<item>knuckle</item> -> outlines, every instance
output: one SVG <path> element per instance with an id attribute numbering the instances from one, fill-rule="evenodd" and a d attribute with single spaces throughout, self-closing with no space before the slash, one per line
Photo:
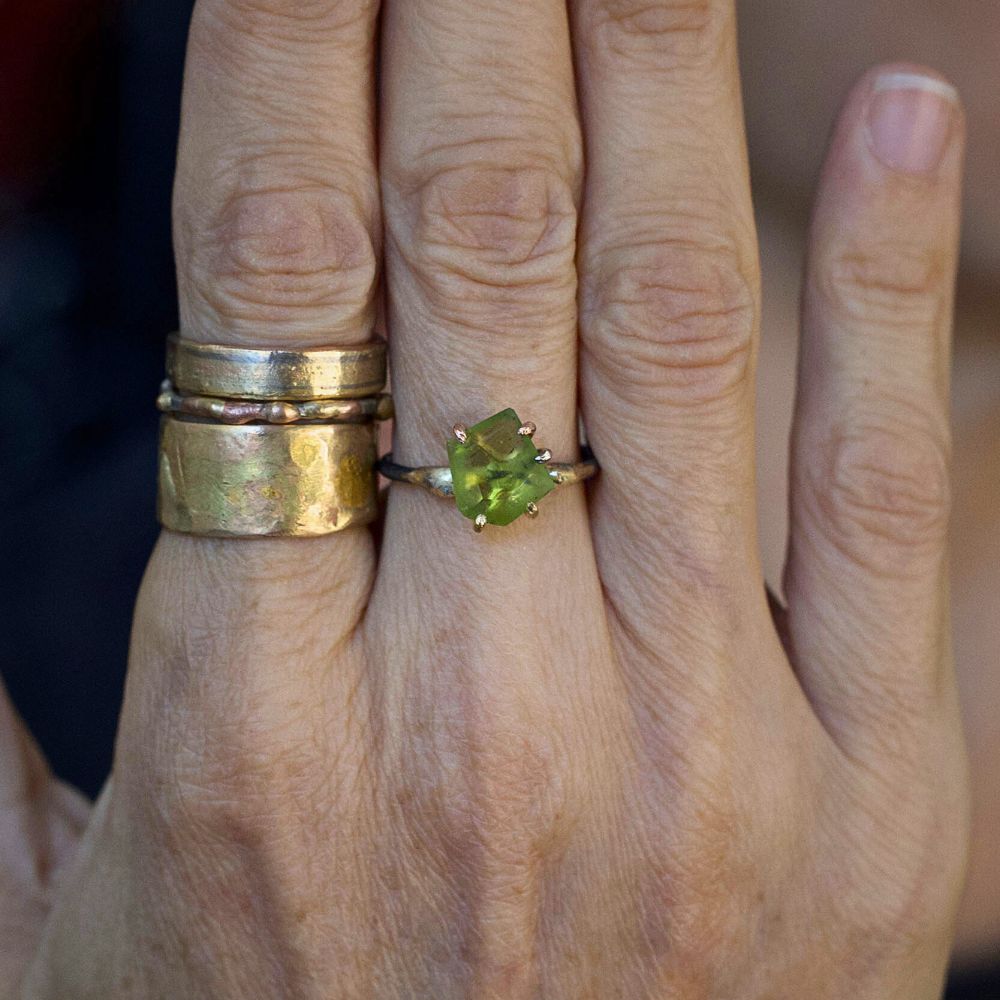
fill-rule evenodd
<path id="1" fill-rule="evenodd" d="M 667 756 L 662 774 L 650 778 L 646 793 L 640 796 L 639 828 L 660 858 L 660 864 L 644 863 L 637 887 L 637 911 L 645 937 L 658 961 L 668 960 L 693 973 L 693 980 L 704 974 L 719 940 L 727 938 L 735 923 L 746 918 L 734 904 L 739 895 L 738 849 L 731 832 L 742 821 L 732 793 L 736 772 L 732 735 L 717 717 L 717 699 L 698 704 L 685 702 L 683 716 L 692 711 L 685 734 L 664 734 Z M 711 873 L 728 870 L 734 876 L 724 891 Z M 679 996 L 698 995 L 681 989 Z M 662 865 L 663 856 L 671 859 L 670 865 Z"/>
<path id="2" fill-rule="evenodd" d="M 714 0 L 595 0 L 585 6 L 585 31 L 598 55 L 613 60 L 628 59 L 646 62 L 657 68 L 700 61 L 718 49 L 725 20 L 724 7 Z"/>
<path id="3" fill-rule="evenodd" d="M 839 903 L 837 916 L 843 931 L 839 945 L 842 967 L 847 973 L 847 981 L 855 982 L 869 969 L 891 967 L 918 952 L 926 952 L 930 946 L 944 945 L 952 903 L 943 904 L 938 896 L 920 888 L 883 885 L 883 892 L 874 894 L 870 883 L 863 889 L 845 893 L 846 899 Z"/>
<path id="4" fill-rule="evenodd" d="M 855 832 L 858 861 L 849 873 L 842 904 L 849 951 L 858 956 L 871 955 L 872 948 L 884 958 L 928 946 L 929 941 L 944 944 L 959 899 L 967 861 L 967 830 L 962 818 L 934 803 L 915 812 L 911 809 L 897 814 L 907 816 L 906 829 L 900 830 L 898 819 L 866 818 L 864 829 Z M 882 885 L 882 892 L 871 893 L 872 883 Z M 884 816 L 884 805 L 878 812 Z"/>
<path id="5" fill-rule="evenodd" d="M 944 253 L 939 248 L 876 244 L 845 247 L 830 256 L 819 269 L 819 287 L 823 296 L 839 314 L 893 326 L 925 325 L 934 321 L 941 309 L 947 284 L 948 266 Z"/>
<path id="6" fill-rule="evenodd" d="M 947 447 L 932 433 L 911 428 L 862 425 L 836 434 L 826 446 L 826 471 L 822 482 L 814 485 L 836 541 L 854 560 L 880 573 L 904 573 L 914 555 L 936 551 L 944 544 L 950 508 L 950 485 Z"/>
<path id="7" fill-rule="evenodd" d="M 265 828 L 276 812 L 274 804 L 268 802 L 264 789 L 272 786 L 251 780 L 252 767 L 229 760 L 224 769 L 215 763 L 175 766 L 169 774 L 160 776 L 161 783 L 157 793 L 157 808 L 164 821 L 164 827 L 178 840 L 188 843 L 248 842 L 256 839 L 255 834 Z"/>
<path id="8" fill-rule="evenodd" d="M 480 734 L 438 732 L 429 744 L 411 749 L 405 769 L 413 777 L 396 798 L 398 822 L 407 836 L 439 860 L 440 864 L 467 878 L 473 884 L 489 886 L 493 892 L 523 897 L 537 876 L 537 858 L 561 852 L 572 833 L 580 792 L 574 785 L 566 749 L 558 740 L 524 724 L 508 720 L 501 740 L 489 722 Z M 388 770 L 399 773 L 399 764 L 391 764 Z"/>
<path id="9" fill-rule="evenodd" d="M 755 281 L 740 264 L 738 252 L 731 246 L 678 242 L 613 253 L 585 291 L 581 322 L 584 348 L 600 375 L 613 380 L 624 392 L 667 399 L 674 405 L 700 405 L 725 398 L 747 382 L 752 360 L 757 311 Z"/>
<path id="10" fill-rule="evenodd" d="M 367 320 L 378 272 L 375 248 L 361 213 L 346 197 L 328 189 L 275 188 L 233 192 L 206 222 L 185 217 L 180 211 L 176 222 L 181 261 L 186 261 L 181 281 L 188 300 L 207 311 L 212 318 L 228 325 L 295 320 L 320 322 L 328 328 L 351 328 Z"/>
<path id="11" fill-rule="evenodd" d="M 484 303 L 492 315 L 513 308 L 512 318 L 522 321 L 526 312 L 550 314 L 571 307 L 575 292 L 574 256 L 575 250 L 576 212 L 571 181 L 554 169 L 535 166 L 494 167 L 460 166 L 435 171 L 419 179 L 409 190 L 408 225 L 393 236 L 435 308 L 446 310 L 460 302 L 464 311 Z"/>
<path id="12" fill-rule="evenodd" d="M 249 718 L 216 727 L 212 735 L 175 746 L 152 764 L 147 775 L 151 788 L 151 804 L 161 828 L 179 850 L 195 852 L 225 844 L 253 849 L 269 843 L 296 813 L 296 803 L 333 801 L 333 770 L 318 766 L 320 752 L 309 740 L 304 747 L 271 731 L 269 726 Z"/>

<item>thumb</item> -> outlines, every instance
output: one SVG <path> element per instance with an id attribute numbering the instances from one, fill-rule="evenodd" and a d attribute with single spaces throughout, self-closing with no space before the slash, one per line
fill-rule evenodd
<path id="1" fill-rule="evenodd" d="M 13 989 L 35 949 L 49 911 L 50 903 L 61 869 L 73 855 L 90 813 L 90 804 L 80 792 L 57 780 L 0 683 L 0 901 L 0 996 L 13 995 Z"/>

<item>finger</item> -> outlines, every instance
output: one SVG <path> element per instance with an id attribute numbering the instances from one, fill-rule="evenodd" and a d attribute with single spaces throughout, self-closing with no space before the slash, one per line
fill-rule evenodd
<path id="1" fill-rule="evenodd" d="M 367 341 L 372 335 L 379 221 L 373 109 L 375 28 L 378 11 L 376 0 L 317 0 L 299 5 L 257 0 L 198 0 L 191 24 L 174 204 L 175 235 L 182 335 L 202 341 L 258 347 L 346 346 Z M 162 596 L 162 606 L 138 611 L 140 622 L 176 631 L 175 643 L 229 621 L 264 627 L 252 609 L 268 605 L 275 615 L 288 614 L 254 648 L 262 658 L 337 647 L 357 624 L 373 574 L 372 542 L 368 530 L 352 529 L 319 539 L 216 540 L 164 534 L 142 593 Z M 215 646 L 213 669 L 223 685 L 230 681 L 244 638 Z M 317 674 L 325 669 L 321 655 L 312 665 Z M 174 580 L 173 601 L 163 584 Z M 178 622 L 178 607 L 185 608 L 186 620 Z M 270 684 L 269 667 L 259 679 Z"/>
<path id="2" fill-rule="evenodd" d="M 364 342 L 371 335 L 378 254 L 378 195 L 374 153 L 373 68 L 377 0 L 317 0 L 287 5 L 275 0 L 200 0 L 193 15 L 186 65 L 182 124 L 174 204 L 174 223 L 183 334 L 191 338 L 252 346 L 340 346 Z"/>
<path id="3" fill-rule="evenodd" d="M 189 40 L 174 209 L 182 335 L 196 340 L 259 347 L 346 346 L 367 341 L 372 334 L 380 223 L 374 147 L 373 80 L 375 22 L 378 14 L 376 0 L 320 0 L 299 4 L 252 0 L 201 0 L 195 7 Z M 328 605 L 323 629 L 344 632 L 355 621 L 371 578 L 373 562 L 369 532 L 352 530 L 316 540 L 214 541 L 164 536 L 158 568 L 177 561 L 187 571 L 192 591 L 213 586 L 217 600 L 237 605 L 245 599 L 244 580 L 273 578 L 271 598 L 280 603 L 294 585 Z M 214 572 L 222 562 L 229 564 L 221 579 Z M 259 599 L 269 600 L 266 583 Z"/>
<path id="4" fill-rule="evenodd" d="M 10 700 L 4 687 L 0 682 L 0 807 L 7 807 L 24 801 L 32 789 L 40 785 L 40 779 L 46 772 L 45 763 L 36 745 Z"/>
<path id="5" fill-rule="evenodd" d="M 220 956 L 256 955 L 224 972 L 248 992 L 280 993 L 283 961 L 268 935 L 293 905 L 337 892 L 316 873 L 355 870 L 346 837 L 330 836 L 327 810 L 341 783 L 355 781 L 360 658 L 352 641 L 370 589 L 374 563 L 370 533 L 363 528 L 314 539 L 208 539 L 164 532 L 150 562 L 137 605 L 126 697 L 115 758 L 114 808 L 93 869 L 131 867 L 119 880 L 125 891 L 150 892 L 171 947 L 199 935 L 199 947 Z M 182 335 L 196 340 L 254 347 L 347 346 L 371 338 L 379 227 L 373 115 L 375 0 L 198 0 L 190 32 L 174 210 Z M 314 920 L 296 919 L 300 944 L 342 969 L 351 960 Z M 257 872 L 277 870 L 283 875 L 261 890 Z M 210 924 L 191 927 L 191 910 L 212 913 Z M 289 852 L 310 859 L 304 867 L 287 866 Z M 353 818 L 344 808 L 337 828 L 349 829 Z M 257 945 L 236 944 L 237 929 Z M 204 873 L 228 873 L 221 882 Z"/>
<path id="6" fill-rule="evenodd" d="M 609 600 L 638 648 L 661 635 L 667 619 L 697 620 L 747 603 L 732 595 L 739 589 L 765 614 L 754 545 L 752 376 L 759 297 L 755 237 L 749 191 L 736 56 L 734 7 L 731 0 L 574 0 L 573 7 L 588 170 L 581 237 L 581 393 L 586 428 L 604 471 L 593 492 L 593 530 L 601 572 Z"/>
<path id="7" fill-rule="evenodd" d="M 564 828 L 565 795 L 541 791 L 571 758 L 584 774 L 604 773 L 607 744 L 593 736 L 593 724 L 612 702 L 613 677 L 600 655 L 607 642 L 581 487 L 566 487 L 542 499 L 538 516 L 472 534 L 471 524 L 438 498 L 398 482 L 391 487 L 380 569 L 365 628 L 373 662 L 393 664 L 374 679 L 377 703 L 386 707 L 379 774 L 410 776 L 390 794 L 390 829 L 421 830 L 418 842 L 406 844 L 420 887 L 399 910 L 399 938 L 414 941 L 431 926 L 436 940 L 467 940 L 468 912 L 492 933 L 476 941 L 470 995 L 526 995 L 539 993 L 537 917 L 545 908 L 533 859 L 541 831 Z M 564 0 L 391 0 L 386 4 L 382 62 L 382 174 L 386 227 L 386 265 L 396 418 L 394 453 L 405 464 L 442 464 L 448 431 L 456 421 L 471 424 L 508 406 L 537 425 L 536 442 L 566 461 L 577 448 L 575 231 L 580 159 L 568 28 Z M 468 856 L 469 881 L 458 887 L 437 862 L 469 841 L 470 818 L 478 831 L 497 830 L 525 851 L 477 851 Z M 447 994 L 456 982 L 446 963 L 429 972 L 418 970 L 429 996 Z M 399 871 L 399 847 L 391 836 L 378 845 L 381 867 Z M 439 767 L 465 760 L 471 783 L 456 771 L 443 798 Z M 397 968 L 413 967 L 414 957 L 399 952 L 388 959 Z"/>
<path id="8" fill-rule="evenodd" d="M 473 423 L 509 405 L 539 428 L 539 442 L 560 457 L 571 455 L 576 446 L 575 226 L 580 157 L 565 6 L 557 0 L 494 0 L 472 5 L 455 0 L 400 0 L 387 4 L 384 39 L 382 174 L 386 216 L 389 311 L 397 418 L 394 450 L 407 463 L 439 462 L 448 432 L 455 422 Z"/>
<path id="9" fill-rule="evenodd" d="M 790 639 L 797 669 L 814 706 L 839 741 L 855 748 L 873 739 L 893 739 L 899 717 L 934 704 L 942 693 L 940 666 L 945 660 L 945 542 L 949 488 L 948 387 L 952 296 L 956 267 L 963 132 L 962 116 L 954 90 L 937 77 L 910 66 L 886 66 L 866 76 L 848 99 L 833 139 L 818 194 L 812 230 L 804 302 L 804 326 L 792 460 L 791 539 L 786 574 Z"/>

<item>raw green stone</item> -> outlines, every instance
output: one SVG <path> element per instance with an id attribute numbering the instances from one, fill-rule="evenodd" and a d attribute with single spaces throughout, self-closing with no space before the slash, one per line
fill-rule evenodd
<path id="1" fill-rule="evenodd" d="M 513 409 L 507 409 L 467 429 L 467 441 L 451 440 L 448 446 L 450 465 L 457 505 L 462 514 L 471 519 L 483 514 L 489 524 L 507 525 L 525 513 L 529 505 L 549 493 L 556 486 L 546 466 L 536 460 L 539 453 L 531 439 L 518 433 L 522 423 Z"/>

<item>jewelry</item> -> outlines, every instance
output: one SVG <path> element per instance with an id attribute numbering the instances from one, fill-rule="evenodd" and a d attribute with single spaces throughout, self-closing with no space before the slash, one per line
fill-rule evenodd
<path id="1" fill-rule="evenodd" d="M 173 385 L 183 394 L 234 399 L 299 401 L 361 398 L 380 393 L 386 383 L 386 343 L 381 338 L 353 348 L 324 348 L 299 351 L 280 349 L 250 349 L 197 343 L 174 334 L 167 340 L 167 373 Z"/>
<path id="2" fill-rule="evenodd" d="M 600 468 L 589 450 L 584 447 L 582 461 L 575 463 L 556 463 L 547 449 L 539 450 L 532 439 L 536 429 L 532 422 L 523 423 L 513 409 L 507 409 L 469 428 L 457 423 L 453 429 L 454 439 L 448 442 L 449 466 L 410 467 L 397 464 L 389 453 L 378 464 L 378 471 L 388 479 L 417 485 L 440 496 L 454 498 L 459 511 L 473 522 L 475 531 L 480 532 L 486 524 L 506 525 L 523 515 L 538 516 L 538 501 L 557 486 L 580 483 L 596 474 Z"/>
<path id="3" fill-rule="evenodd" d="M 386 370 L 385 343 L 380 340 L 354 348 L 301 351 L 241 349 L 193 343 L 175 336 L 169 339 L 167 365 L 170 378 L 162 385 L 157 404 L 161 412 L 158 514 L 163 527 L 188 534 L 226 537 L 322 535 L 369 523 L 377 517 L 376 421 L 392 415 L 392 399 L 383 393 Z"/>
<path id="4" fill-rule="evenodd" d="M 156 406 L 163 413 L 178 413 L 215 420 L 225 424 L 244 424 L 258 422 L 283 425 L 306 422 L 355 423 L 371 420 L 382 421 L 392 419 L 394 411 L 392 397 L 385 393 L 360 399 L 340 399 L 299 402 L 234 400 L 201 396 L 183 396 L 177 393 L 170 380 L 162 383 Z"/>
<path id="5" fill-rule="evenodd" d="M 255 536 L 319 536 L 373 521 L 378 513 L 375 475 L 376 441 L 373 424 L 247 425 L 236 426 L 166 418 L 161 424 L 158 513 L 162 525 L 172 530 L 197 535 L 238 537 Z"/>

